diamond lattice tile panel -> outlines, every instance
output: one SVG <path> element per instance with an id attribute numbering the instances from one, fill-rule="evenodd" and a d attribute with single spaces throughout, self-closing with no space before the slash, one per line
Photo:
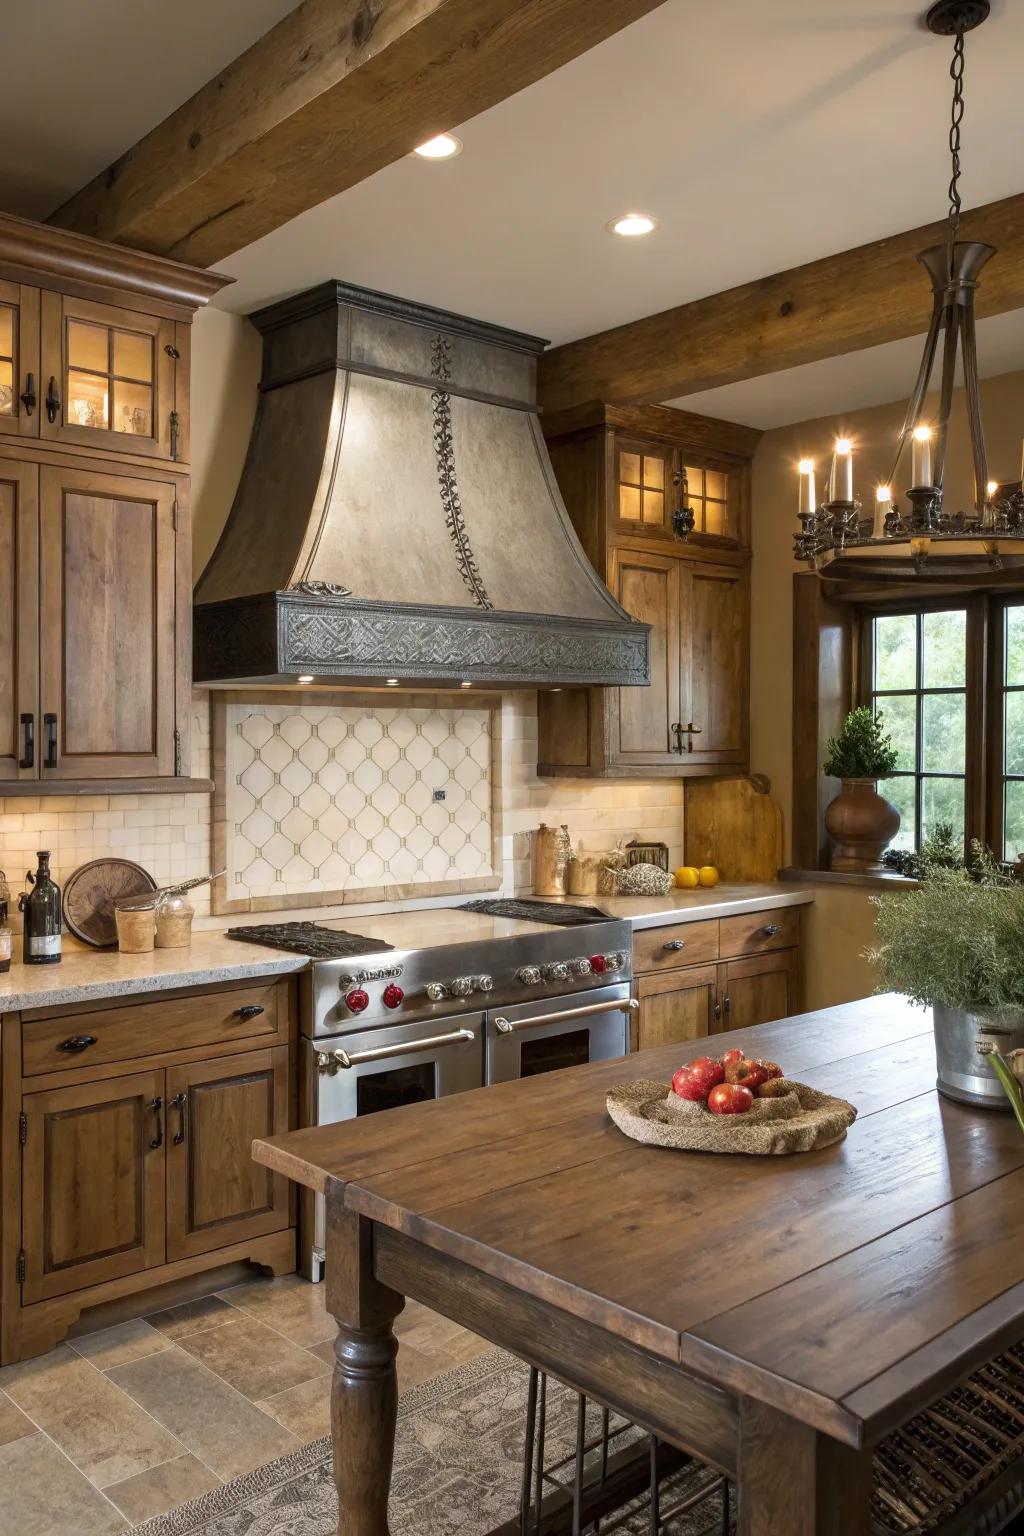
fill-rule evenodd
<path id="1" fill-rule="evenodd" d="M 370 887 L 430 885 L 493 876 L 491 714 L 487 708 L 375 708 L 308 704 L 229 703 L 226 707 L 225 756 L 225 834 L 228 901 L 280 898 L 321 895 L 325 903 Z"/>

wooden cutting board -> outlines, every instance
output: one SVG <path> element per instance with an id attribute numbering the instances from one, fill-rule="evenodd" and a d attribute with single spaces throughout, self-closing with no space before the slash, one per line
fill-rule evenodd
<path id="1" fill-rule="evenodd" d="M 782 821 L 780 808 L 771 795 L 769 781 L 762 775 L 744 775 L 731 778 L 688 781 L 685 792 L 684 839 L 685 863 L 699 867 L 708 864 L 716 866 L 722 881 L 739 882 L 776 880 L 782 860 Z"/>

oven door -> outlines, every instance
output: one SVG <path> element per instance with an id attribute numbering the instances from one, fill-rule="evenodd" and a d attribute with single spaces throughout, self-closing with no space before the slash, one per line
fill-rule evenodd
<path id="1" fill-rule="evenodd" d="M 631 1001 L 629 984 L 617 984 L 568 996 L 537 1000 L 491 1010 L 487 1018 L 486 1081 L 491 1084 L 625 1055 L 629 1049 L 629 1016 L 637 1005 Z"/>
<path id="2" fill-rule="evenodd" d="M 435 1019 L 314 1040 L 302 1039 L 306 1087 L 305 1100 L 317 1125 L 325 1125 L 483 1086 L 484 1013 L 478 1012 L 447 1019 Z M 302 1272 L 315 1281 L 323 1278 L 325 1228 L 323 1196 L 315 1197 L 312 1231 L 302 1231 Z"/>

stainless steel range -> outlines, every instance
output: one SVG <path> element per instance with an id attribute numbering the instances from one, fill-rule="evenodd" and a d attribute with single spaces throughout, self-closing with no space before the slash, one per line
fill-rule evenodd
<path id="1" fill-rule="evenodd" d="M 493 901 L 367 920 L 367 928 L 392 935 L 396 944 L 325 925 L 293 924 L 235 930 L 235 935 L 314 955 L 310 969 L 300 977 L 304 1124 L 325 1124 L 504 1081 L 625 1054 L 629 1049 L 629 1015 L 637 1006 L 631 999 L 631 927 L 595 909 L 537 901 Z M 318 1202 L 315 1234 L 304 1238 L 306 1272 L 318 1279 L 322 1271 L 322 1202 Z M 404 928 L 418 941 L 400 948 Z"/>

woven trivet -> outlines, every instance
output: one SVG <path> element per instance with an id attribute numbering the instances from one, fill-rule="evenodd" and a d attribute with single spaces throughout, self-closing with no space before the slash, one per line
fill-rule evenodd
<path id="1" fill-rule="evenodd" d="M 663 1082 L 637 1080 L 614 1087 L 607 1093 L 607 1111 L 620 1130 L 638 1142 L 690 1151 L 761 1155 L 806 1152 L 840 1141 L 858 1114 L 851 1104 L 797 1082 L 782 1080 L 785 1091 L 768 1098 L 755 1098 L 752 1108 L 743 1115 L 719 1115 L 711 1113 L 704 1103 L 683 1100 Z"/>

